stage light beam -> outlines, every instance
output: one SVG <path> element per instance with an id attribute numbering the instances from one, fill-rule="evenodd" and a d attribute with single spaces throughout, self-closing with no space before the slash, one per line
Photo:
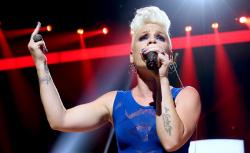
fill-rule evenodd
<path id="1" fill-rule="evenodd" d="M 198 80 L 196 75 L 196 71 L 194 59 L 192 47 L 191 40 L 191 34 L 190 32 L 192 28 L 191 26 L 187 26 L 186 29 L 185 45 L 184 50 L 185 50 L 183 56 L 183 62 L 181 66 L 181 76 L 183 83 L 183 84 L 192 86 L 199 90 L 199 85 Z"/>
<path id="2" fill-rule="evenodd" d="M 57 64 L 76 61 L 87 60 L 92 59 L 105 58 L 117 56 L 125 56 L 129 55 L 129 50 L 131 50 L 130 43 L 122 43 L 124 44 L 111 45 L 99 47 L 82 49 L 66 50 L 61 50 L 60 53 L 47 53 L 48 64 Z M 27 56 L 17 57 L 2 59 L 0 61 L 0 71 L 3 71 L 16 69 L 20 69 L 35 66 L 31 56 L 29 55 Z M 239 43 L 250 42 L 250 30 L 242 30 L 238 31 L 228 32 L 223 32 L 219 33 L 220 39 L 220 44 L 234 44 Z M 207 34 L 203 35 L 190 36 L 190 40 L 191 44 L 188 44 L 193 48 L 198 47 L 209 46 L 213 46 L 219 43 L 215 39 L 214 34 Z M 181 49 L 186 48 L 187 44 L 182 42 L 185 42 L 187 38 L 185 37 L 177 37 L 172 39 L 173 49 Z M 61 35 L 64 37 L 58 36 L 54 38 L 62 39 L 56 42 L 63 44 L 62 41 L 66 43 L 65 39 L 65 35 Z M 67 40 L 73 41 L 79 41 L 79 37 L 67 37 Z M 52 39 L 54 40 L 52 35 Z"/>
<path id="3" fill-rule="evenodd" d="M 215 70 L 216 78 L 214 84 L 215 82 L 215 90 L 216 104 L 214 107 L 214 111 L 215 109 L 218 113 L 218 120 L 220 124 L 218 127 L 219 133 L 222 135 L 226 135 L 231 136 L 238 137 L 243 134 L 242 132 L 244 128 L 245 126 L 246 128 L 245 121 L 246 120 L 245 115 L 246 109 L 245 111 L 244 107 L 241 102 L 243 101 L 241 93 L 239 84 L 235 74 L 234 70 L 227 52 L 223 45 L 221 43 L 221 39 L 220 35 L 216 34 L 216 39 L 217 43 L 215 46 Z M 235 130 L 235 128 L 239 128 L 241 130 Z"/>

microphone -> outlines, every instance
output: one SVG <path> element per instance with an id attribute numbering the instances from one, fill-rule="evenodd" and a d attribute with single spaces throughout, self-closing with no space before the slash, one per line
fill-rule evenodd
<path id="1" fill-rule="evenodd" d="M 34 42 L 37 42 L 43 40 L 42 35 L 40 34 L 35 34 L 33 37 Z M 40 45 L 40 49 L 45 53 L 49 51 L 48 50 L 45 45 L 41 46 Z"/>
<path id="2" fill-rule="evenodd" d="M 34 42 L 37 42 L 42 40 L 43 39 L 41 34 L 35 34 L 33 37 Z"/>
<path id="3" fill-rule="evenodd" d="M 153 51 L 152 51 L 148 52 L 148 53 L 144 55 L 144 57 L 146 61 L 146 65 L 149 70 L 157 70 L 158 69 L 158 65 L 157 62 L 158 64 L 157 58 L 158 60 L 158 56 L 157 52 Z"/>

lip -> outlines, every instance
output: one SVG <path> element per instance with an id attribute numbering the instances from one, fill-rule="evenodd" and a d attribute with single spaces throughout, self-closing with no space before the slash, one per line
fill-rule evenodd
<path id="1" fill-rule="evenodd" d="M 141 51 L 143 55 L 144 53 L 144 55 L 148 53 L 153 51 L 156 52 L 160 52 L 161 49 L 155 47 L 152 47 L 148 48 L 143 48 Z"/>

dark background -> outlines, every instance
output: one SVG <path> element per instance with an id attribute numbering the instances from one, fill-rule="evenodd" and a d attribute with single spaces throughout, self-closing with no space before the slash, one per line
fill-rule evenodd
<path id="1" fill-rule="evenodd" d="M 155 5 L 166 11 L 172 23 L 170 29 L 171 37 L 185 36 L 184 26 L 193 25 L 192 35 L 212 33 L 213 31 L 210 27 L 212 22 L 216 21 L 220 23 L 220 31 L 223 32 L 248 29 L 236 21 L 242 15 L 250 16 L 250 1 L 246 0 L 199 0 L 123 0 L 112 0 L 108 1 L 82 1 L 76 2 L 72 1 L 58 2 L 41 1 L 25 2 L 7 1 L 0 6 L 0 12 L 1 30 L 6 31 L 35 27 L 37 21 L 41 21 L 42 25 L 52 24 L 53 32 L 43 34 L 48 47 L 51 52 L 80 48 L 79 43 L 74 43 L 68 46 L 55 46 L 50 42 L 50 38 L 66 32 L 75 32 L 77 28 L 83 27 L 85 31 L 95 30 L 105 25 L 109 27 L 110 31 L 108 35 L 86 39 L 86 47 L 95 47 L 129 42 L 129 25 L 136 9 L 144 6 Z M 103 152 L 107 141 L 111 126 L 108 124 L 96 131 L 83 133 L 63 133 L 50 129 L 40 99 L 36 69 L 32 67 L 23 69 L 0 71 L 0 152 L 6 153 L 27 152 L 75 152 L 94 153 Z M 239 119 L 239 123 L 230 122 L 230 117 L 228 120 L 231 124 L 222 124 L 218 118 L 219 114 L 224 111 L 224 105 L 230 105 L 230 101 L 217 108 L 216 87 L 214 83 L 217 78 L 215 70 L 215 46 L 193 48 L 193 52 L 202 104 L 202 113 L 196 134 L 192 139 L 215 139 L 219 138 L 232 139 L 244 139 L 245 153 L 250 152 L 250 132 L 248 119 L 250 115 L 248 111 L 250 98 L 249 91 L 250 84 L 249 80 L 250 76 L 249 70 L 250 64 L 250 42 L 243 43 L 223 45 L 237 80 L 237 84 L 240 90 L 241 99 L 237 102 L 245 108 L 244 120 Z M 66 108 L 72 107 L 79 104 L 88 102 L 108 91 L 127 89 L 129 81 L 129 59 L 127 55 L 119 57 L 108 58 L 49 65 L 50 72 Z M 29 34 L 21 37 L 6 37 L 11 49 L 12 57 L 28 55 L 27 45 L 29 40 Z M 90 64 L 93 69 L 91 79 L 84 74 L 84 66 Z M 182 64 L 183 50 L 180 49 L 177 61 L 178 71 Z M 116 152 L 116 142 L 112 136 L 112 142 L 109 148 L 109 152 Z M 175 76 L 171 74 L 171 83 L 175 86 L 179 85 L 178 81 Z M 1 50 L 0 59 L 6 58 Z"/>

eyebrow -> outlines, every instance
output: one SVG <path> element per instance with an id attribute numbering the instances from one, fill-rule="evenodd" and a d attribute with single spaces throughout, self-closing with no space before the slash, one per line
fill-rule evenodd
<path id="1" fill-rule="evenodd" d="M 165 36 L 167 35 L 163 32 L 159 31 L 155 32 L 158 34 L 161 34 Z M 144 34 L 149 32 L 148 29 L 147 31 L 144 31 L 140 34 Z"/>
<path id="2" fill-rule="evenodd" d="M 143 31 L 142 34 L 150 32 L 148 31 Z"/>
<path id="3" fill-rule="evenodd" d="M 162 35 L 167 36 L 167 34 L 163 32 L 159 31 L 157 31 L 157 33 Z"/>

